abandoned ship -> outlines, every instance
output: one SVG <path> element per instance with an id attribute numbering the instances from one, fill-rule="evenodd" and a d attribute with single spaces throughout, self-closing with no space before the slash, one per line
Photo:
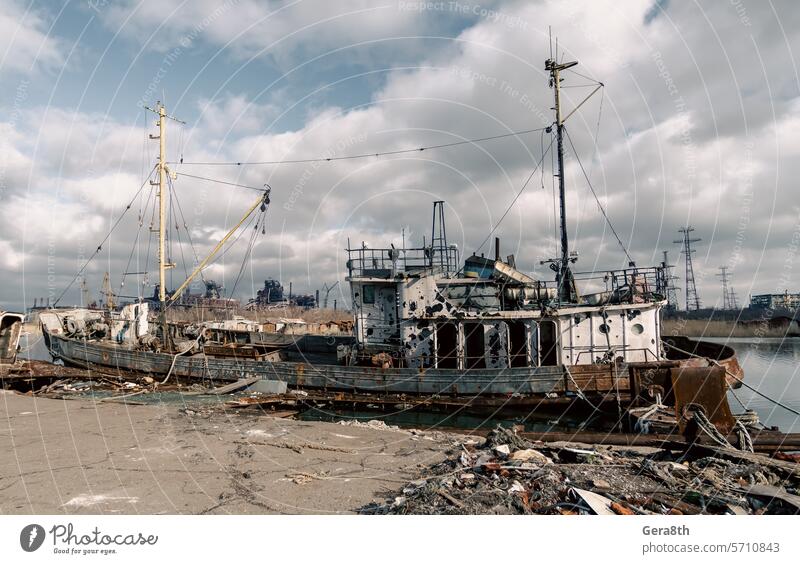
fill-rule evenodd
<path id="1" fill-rule="evenodd" d="M 52 357 L 67 364 L 96 370 L 217 381 L 257 377 L 285 382 L 289 387 L 322 390 L 337 393 L 425 397 L 483 406 L 523 406 L 556 405 L 584 401 L 593 406 L 631 406 L 690 403 L 699 390 L 707 390 L 717 403 L 708 407 L 712 421 L 729 387 L 739 387 L 743 375 L 731 348 L 662 334 L 660 312 L 665 303 L 665 273 L 661 266 L 642 268 L 631 262 L 628 268 L 591 274 L 605 288 L 583 295 L 572 269 L 578 255 L 570 252 L 567 233 L 563 135 L 565 129 L 560 100 L 561 71 L 576 64 L 546 61 L 555 100 L 555 120 L 549 129 L 554 135 L 560 203 L 560 257 L 548 261 L 556 280 L 540 281 L 516 269 L 514 256 L 501 260 L 498 241 L 494 258 L 473 255 L 462 261 L 457 248 L 447 242 L 443 202 L 435 202 L 430 243 L 418 248 L 368 248 L 365 244 L 348 249 L 347 268 L 352 300 L 353 329 L 312 333 L 274 328 L 269 332 L 257 323 L 167 323 L 165 312 L 179 297 L 189 280 L 169 296 L 165 290 L 164 204 L 168 171 L 165 153 L 166 113 L 162 105 L 158 108 L 161 150 L 157 165 L 160 204 L 160 310 L 157 315 L 143 302 L 128 304 L 120 312 L 54 308 L 39 314 L 44 338 Z M 248 211 L 265 210 L 270 201 L 267 189 Z M 188 279 L 200 273 L 208 261 L 202 261 Z M 211 253 L 215 253 L 234 231 L 230 232 Z"/>

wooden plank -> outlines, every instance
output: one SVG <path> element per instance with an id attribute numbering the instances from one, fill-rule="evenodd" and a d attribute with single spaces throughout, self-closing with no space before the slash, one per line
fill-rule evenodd
<path id="1" fill-rule="evenodd" d="M 599 494 L 589 491 L 573 487 L 573 491 L 580 497 L 595 514 L 600 515 L 613 515 L 617 514 L 611 509 L 612 500 L 609 499 Z"/>
<path id="2" fill-rule="evenodd" d="M 745 462 L 764 466 L 789 476 L 800 478 L 800 464 L 776 459 L 759 454 L 735 450 L 716 446 L 694 445 L 693 447 L 713 454 L 720 457 L 738 462 Z"/>

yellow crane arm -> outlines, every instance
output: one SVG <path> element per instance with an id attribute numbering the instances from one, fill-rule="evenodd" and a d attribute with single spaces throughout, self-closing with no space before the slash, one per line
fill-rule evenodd
<path id="1" fill-rule="evenodd" d="M 190 283 L 208 264 L 219 251 L 230 237 L 234 234 L 254 211 L 260 206 L 266 206 L 269 202 L 269 189 L 264 194 L 260 195 L 257 201 L 252 205 L 241 219 L 219 242 L 214 248 L 198 265 L 178 289 L 169 298 L 170 303 L 174 303 L 186 289 Z"/>

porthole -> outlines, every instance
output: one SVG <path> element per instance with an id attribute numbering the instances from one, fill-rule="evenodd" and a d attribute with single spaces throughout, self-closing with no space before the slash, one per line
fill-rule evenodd
<path id="1" fill-rule="evenodd" d="M 601 333 L 606 334 L 608 334 L 610 330 L 609 326 L 607 324 L 603 323 L 604 324 L 599 325 L 598 329 Z"/>
<path id="2" fill-rule="evenodd" d="M 642 324 L 638 323 L 636 323 L 631 326 L 631 332 L 635 335 L 640 335 L 644 332 L 644 328 Z"/>

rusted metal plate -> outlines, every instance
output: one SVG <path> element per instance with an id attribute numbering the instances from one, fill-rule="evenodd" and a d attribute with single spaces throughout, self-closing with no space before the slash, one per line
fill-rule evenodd
<path id="1" fill-rule="evenodd" d="M 691 410 L 693 406 L 701 406 L 708 418 L 720 432 L 726 435 L 731 432 L 735 423 L 727 399 L 727 387 L 724 368 L 717 366 L 710 367 L 686 367 L 674 368 L 670 371 L 675 402 L 676 415 L 681 433 L 686 434 L 688 426 L 690 431 Z"/>
<path id="2" fill-rule="evenodd" d="M 261 354 L 258 349 L 250 345 L 241 345 L 235 344 L 219 345 L 205 344 L 204 349 L 205 353 L 210 357 L 217 357 L 248 358 L 253 359 L 260 358 Z"/>
<path id="3" fill-rule="evenodd" d="M 697 340 L 682 336 L 671 336 L 662 339 L 669 359 L 680 361 L 682 366 L 698 366 L 702 367 L 707 365 L 706 357 L 715 360 L 727 370 L 726 377 L 728 385 L 736 389 L 741 387 L 744 373 L 738 361 L 735 350 L 731 347 L 723 344 Z"/>

